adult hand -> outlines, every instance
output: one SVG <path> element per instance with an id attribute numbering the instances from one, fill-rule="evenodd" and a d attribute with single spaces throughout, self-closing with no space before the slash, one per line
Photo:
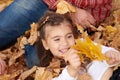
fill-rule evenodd
<path id="1" fill-rule="evenodd" d="M 89 25 L 95 25 L 96 20 L 94 18 L 90 13 L 83 9 L 77 8 L 76 7 L 76 12 L 74 13 L 70 13 L 71 15 L 71 17 L 73 21 L 74 22 L 81 25 L 82 27 L 86 29 L 87 28 L 91 26 Z"/>

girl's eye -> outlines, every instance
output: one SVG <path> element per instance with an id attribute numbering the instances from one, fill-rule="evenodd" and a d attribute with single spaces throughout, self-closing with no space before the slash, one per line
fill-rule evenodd
<path id="1" fill-rule="evenodd" d="M 58 38 L 56 39 L 53 40 L 55 41 L 59 41 L 61 39 Z"/>
<path id="2" fill-rule="evenodd" d="M 72 35 L 68 35 L 67 38 L 72 38 L 74 36 Z"/>

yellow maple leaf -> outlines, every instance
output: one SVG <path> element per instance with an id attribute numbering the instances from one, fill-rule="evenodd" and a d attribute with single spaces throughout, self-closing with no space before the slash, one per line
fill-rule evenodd
<path id="1" fill-rule="evenodd" d="M 112 34 L 113 32 L 113 34 L 117 32 L 118 31 L 116 27 L 108 26 L 106 26 L 106 31 L 108 34 Z"/>
<path id="2" fill-rule="evenodd" d="M 79 51 L 78 55 L 79 54 L 82 55 L 80 54 L 85 54 L 86 56 L 87 57 L 91 59 L 92 60 L 107 60 L 107 59 L 102 53 L 101 49 L 101 45 L 100 44 L 96 44 L 93 42 L 92 41 L 87 35 L 84 40 L 78 39 L 76 41 L 76 45 L 75 45 L 71 47 Z M 82 60 L 84 63 L 84 57 L 81 58 L 83 58 Z"/>

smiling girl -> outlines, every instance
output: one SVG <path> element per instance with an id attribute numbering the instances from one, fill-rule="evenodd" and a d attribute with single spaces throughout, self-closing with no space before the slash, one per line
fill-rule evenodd
<path id="1" fill-rule="evenodd" d="M 38 44 L 42 43 L 42 45 L 39 45 L 38 48 L 40 55 L 41 63 L 40 61 L 40 66 L 47 66 L 49 65 L 49 63 L 53 57 L 60 58 L 58 59 L 62 59 L 66 62 L 69 62 L 69 64 L 66 64 L 66 66 L 63 70 L 61 74 L 57 77 L 55 77 L 51 80 L 80 80 L 78 76 L 81 74 L 80 71 L 81 65 L 81 61 L 79 55 L 77 53 L 79 52 L 76 50 L 71 48 L 71 46 L 75 45 L 75 39 L 77 38 L 78 32 L 76 28 L 72 22 L 70 18 L 65 15 L 63 15 L 55 13 L 47 13 L 42 19 L 38 21 L 38 30 L 40 34 L 40 36 L 38 42 L 37 40 Z M 102 61 L 93 61 L 87 70 L 88 70 L 88 72 L 94 80 L 108 80 L 112 73 L 112 69 L 110 68 L 108 64 Z M 105 53 L 108 58 L 110 58 L 111 63 L 117 62 L 120 61 L 120 57 L 119 52 L 118 52 L 112 48 L 110 48 L 103 46 L 102 48 L 102 52 Z M 84 80 L 83 78 L 82 80 Z M 44 65 L 43 64 L 44 62 Z"/>

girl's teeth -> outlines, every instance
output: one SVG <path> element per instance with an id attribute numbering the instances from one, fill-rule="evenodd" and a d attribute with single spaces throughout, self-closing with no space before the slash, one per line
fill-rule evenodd
<path id="1" fill-rule="evenodd" d="M 60 51 L 63 53 L 65 52 L 69 49 L 64 49 Z"/>

